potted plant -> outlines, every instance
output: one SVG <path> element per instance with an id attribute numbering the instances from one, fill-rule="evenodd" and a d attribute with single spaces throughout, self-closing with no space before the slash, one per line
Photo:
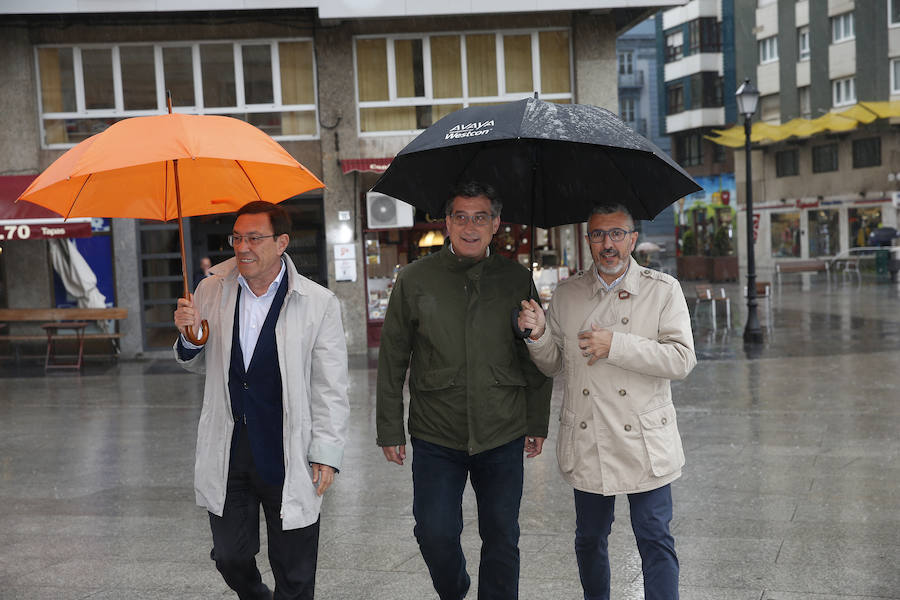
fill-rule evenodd
<path id="1" fill-rule="evenodd" d="M 713 237 L 712 243 L 711 274 L 710 280 L 715 282 L 736 281 L 738 277 L 738 266 L 737 257 L 733 254 L 731 240 L 728 226 L 720 226 L 716 231 Z"/>
<path id="2" fill-rule="evenodd" d="M 707 256 L 698 255 L 696 236 L 692 230 L 688 229 L 683 235 L 681 241 L 681 256 L 678 256 L 676 260 L 679 279 L 690 280 L 708 280 L 710 277 L 710 262 Z"/>

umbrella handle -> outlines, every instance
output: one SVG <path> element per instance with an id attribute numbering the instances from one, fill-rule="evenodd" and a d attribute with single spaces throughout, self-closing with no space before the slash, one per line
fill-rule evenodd
<path id="1" fill-rule="evenodd" d="M 209 335 L 209 329 L 207 320 L 201 320 L 201 326 L 202 334 L 200 338 L 198 338 L 194 335 L 192 326 L 187 326 L 185 329 L 185 338 L 189 340 L 193 345 L 201 346 L 205 344 Z"/>

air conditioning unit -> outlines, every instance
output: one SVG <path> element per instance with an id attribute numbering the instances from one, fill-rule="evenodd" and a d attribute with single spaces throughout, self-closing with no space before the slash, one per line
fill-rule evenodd
<path id="1" fill-rule="evenodd" d="M 413 226 L 414 216 L 414 209 L 411 205 L 390 196 L 377 192 L 369 191 L 366 195 L 368 225 L 369 229 L 390 228 L 405 228 Z"/>
<path id="2" fill-rule="evenodd" d="M 900 209 L 900 191 L 895 191 L 891 193 L 891 197 L 892 205 L 896 208 Z"/>

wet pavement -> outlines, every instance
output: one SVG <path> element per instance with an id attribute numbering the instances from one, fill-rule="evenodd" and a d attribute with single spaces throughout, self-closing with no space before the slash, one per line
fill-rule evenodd
<path id="1" fill-rule="evenodd" d="M 722 309 L 717 329 L 711 330 L 707 306 L 701 306 L 694 326 L 699 362 L 691 376 L 672 385 L 687 457 L 683 478 L 674 483 L 676 546 L 681 560 L 681 600 L 775 600 L 900 599 L 900 377 L 900 287 L 894 284 L 825 285 L 823 278 L 798 277 L 774 292 L 771 318 L 760 308 L 766 342 L 761 348 L 745 349 L 741 337 L 746 312 L 738 284 L 728 284 L 734 328 L 726 329 Z M 86 364 L 82 374 L 44 373 L 40 363 L 0 365 L 0 599 L 191 599 L 232 597 L 209 559 L 210 537 L 206 513 L 193 504 L 192 467 L 202 381 L 167 361 Z M 415 600 L 436 598 L 412 534 L 412 492 L 409 468 L 386 464 L 374 441 L 374 369 L 371 359 L 356 356 L 351 362 L 352 425 L 343 469 L 324 502 L 317 589 L 319 599 Z M 558 476 L 554 452 L 559 395 L 555 394 L 550 437 L 543 456 L 527 461 L 522 517 L 520 598 L 581 599 L 573 547 L 574 515 L 571 490 Z M 640 562 L 627 516 L 627 502 L 620 497 L 610 542 L 614 599 L 642 599 Z M 466 492 L 464 545 L 471 571 L 477 571 L 479 545 L 474 498 Z M 264 551 L 258 556 L 268 583 L 272 581 Z M 687 298 L 693 299 L 693 282 L 684 283 Z"/>

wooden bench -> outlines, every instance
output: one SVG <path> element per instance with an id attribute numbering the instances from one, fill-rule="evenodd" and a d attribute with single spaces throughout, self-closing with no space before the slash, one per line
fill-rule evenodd
<path id="1" fill-rule="evenodd" d="M 775 265 L 777 280 L 778 284 L 781 285 L 781 276 L 785 273 L 808 273 L 825 272 L 826 276 L 830 277 L 830 270 L 829 263 L 823 260 L 817 259 L 804 259 L 800 260 L 778 261 Z"/>
<path id="2" fill-rule="evenodd" d="M 122 335 L 116 331 L 110 332 L 85 332 L 87 321 L 119 321 L 128 317 L 128 309 L 113 307 L 111 308 L 22 308 L 0 309 L 0 323 L 5 325 L 30 323 L 41 325 L 32 333 L 5 333 L 0 336 L 0 341 L 16 342 L 39 341 L 46 341 L 45 368 L 53 368 L 54 364 L 52 360 L 58 340 L 73 340 L 77 345 L 77 361 L 66 366 L 80 368 L 85 340 L 105 339 L 110 341 L 114 355 L 118 355 L 118 341 Z M 71 331 L 71 333 L 61 333 L 61 331 Z"/>

